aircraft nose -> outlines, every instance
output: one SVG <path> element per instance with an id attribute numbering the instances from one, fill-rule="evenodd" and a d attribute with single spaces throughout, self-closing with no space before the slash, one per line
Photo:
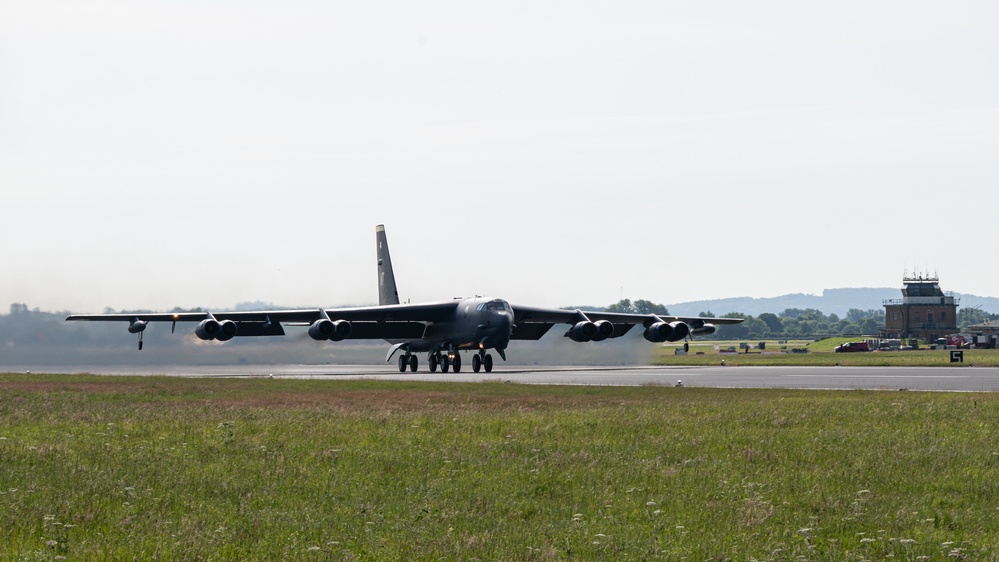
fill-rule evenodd
<path id="1" fill-rule="evenodd" d="M 493 311 L 490 319 L 490 323 L 494 337 L 501 339 L 509 339 L 513 329 L 513 319 L 512 314 L 508 311 L 500 310 L 498 311 Z"/>

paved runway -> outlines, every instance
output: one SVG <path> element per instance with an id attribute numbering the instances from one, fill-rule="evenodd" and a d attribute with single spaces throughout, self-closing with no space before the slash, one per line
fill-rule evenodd
<path id="1" fill-rule="evenodd" d="M 251 366 L 234 366 L 123 367 L 31 368 L 35 372 L 85 372 L 116 375 L 128 374 L 209 377 L 273 376 L 277 378 L 304 378 L 451 381 L 507 381 L 525 384 L 608 385 L 634 386 L 641 385 L 676 385 L 679 380 L 686 387 L 840 389 L 963 391 L 999 391 L 999 368 L 962 366 L 958 367 L 622 367 L 551 367 L 500 366 L 492 373 L 472 373 L 469 368 L 459 373 L 431 373 L 425 370 L 415 373 L 400 373 L 388 365 L 305 365 Z M 10 368 L 5 370 L 22 373 L 26 370 Z"/>

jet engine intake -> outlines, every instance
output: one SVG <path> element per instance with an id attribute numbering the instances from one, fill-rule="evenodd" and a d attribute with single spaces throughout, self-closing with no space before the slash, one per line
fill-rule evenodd
<path id="1" fill-rule="evenodd" d="M 334 330 L 333 322 L 328 319 L 320 319 L 311 324 L 308 331 L 310 337 L 315 340 L 320 341 L 329 339 Z"/>
<path id="2" fill-rule="evenodd" d="M 588 321 L 580 321 L 573 326 L 566 334 L 569 338 L 576 342 L 585 342 L 590 341 L 599 334 L 599 329 L 595 323 Z"/>
<path id="3" fill-rule="evenodd" d="M 597 329 L 596 334 L 592 337 L 592 341 L 603 341 L 614 334 L 615 328 L 612 322 L 605 320 L 599 320 L 594 323 Z"/>
<path id="4" fill-rule="evenodd" d="M 320 341 L 325 340 L 340 341 L 350 336 L 352 330 L 352 326 L 348 321 L 342 320 L 333 321 L 324 318 L 316 321 L 311 324 L 308 331 L 309 335 L 312 339 Z"/>
<path id="5" fill-rule="evenodd" d="M 195 333 L 199 339 L 207 341 L 214 339 L 219 333 L 221 328 L 219 322 L 209 317 L 208 319 L 202 320 L 195 329 Z"/>
<path id="6" fill-rule="evenodd" d="M 329 337 L 330 341 L 340 341 L 350 336 L 352 332 L 352 327 L 349 321 L 343 320 L 332 321 L 333 330 Z"/>
<path id="7" fill-rule="evenodd" d="M 686 323 L 677 321 L 669 324 L 673 331 L 672 335 L 666 339 L 667 341 L 674 342 L 685 339 L 690 333 L 690 327 Z"/>
<path id="8" fill-rule="evenodd" d="M 225 320 L 219 323 L 219 330 L 215 337 L 216 340 L 221 341 L 227 341 L 236 336 L 238 329 L 236 322 L 229 320 Z"/>
<path id="9" fill-rule="evenodd" d="M 666 341 L 673 336 L 673 329 L 670 324 L 663 322 L 656 322 L 646 328 L 643 335 L 646 340 L 656 343 L 661 343 Z"/>

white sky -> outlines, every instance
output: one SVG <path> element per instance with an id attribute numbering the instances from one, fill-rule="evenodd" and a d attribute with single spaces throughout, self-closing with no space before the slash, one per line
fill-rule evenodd
<path id="1" fill-rule="evenodd" d="M 666 303 L 737 296 L 763 297 L 841 287 L 900 286 L 903 269 L 939 272 L 944 290 L 997 296 L 994 229 L 999 194 L 999 3 L 905 1 L 825 2 L 657 1 L 349 2 L 342 1 L 3 1 L 0 29 L 0 308 L 17 301 L 45 310 L 160 309 L 200 306 L 223 308 L 256 299 L 294 307 L 376 302 L 374 226 L 385 223 L 402 296 L 415 302 L 482 293 L 538 306 L 606 305 L 624 296 Z"/>

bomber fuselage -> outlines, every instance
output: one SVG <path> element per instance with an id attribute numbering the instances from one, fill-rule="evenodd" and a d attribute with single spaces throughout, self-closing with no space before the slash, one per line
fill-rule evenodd
<path id="1" fill-rule="evenodd" d="M 474 297 L 460 300 L 452 313 L 444 319 L 428 323 L 422 338 L 418 340 L 407 340 L 407 346 L 410 351 L 426 351 L 472 349 L 491 349 L 504 350 L 509 343 L 513 328 L 513 311 L 509 303 L 501 299 Z M 389 341 L 401 344 L 402 340 Z"/>

